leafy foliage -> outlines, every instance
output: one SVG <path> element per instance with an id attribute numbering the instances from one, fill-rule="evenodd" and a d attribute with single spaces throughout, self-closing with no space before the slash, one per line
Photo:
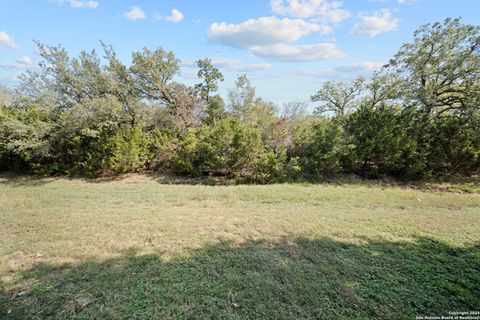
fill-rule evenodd
<path id="1" fill-rule="evenodd" d="M 26 72 L 16 92 L 0 87 L 0 169 L 5 170 L 24 170 L 49 174 L 71 174 L 108 175 L 149 170 L 172 170 L 178 174 L 197 175 L 220 175 L 260 182 L 283 181 L 291 179 L 314 179 L 344 173 L 352 173 L 373 178 L 386 175 L 410 179 L 447 175 L 467 175 L 479 173 L 480 163 L 480 27 L 461 24 L 460 19 L 447 19 L 443 22 L 422 26 L 414 33 L 414 41 L 403 45 L 389 63 L 367 80 L 359 78 L 350 83 L 330 81 L 324 83 L 311 100 L 319 104 L 313 115 L 305 113 L 306 105 L 296 102 L 286 104 L 282 115 L 275 105 L 255 95 L 255 88 L 246 75 L 240 75 L 224 101 L 216 92 L 224 74 L 207 58 L 197 61 L 199 82 L 193 88 L 174 81 L 180 70 L 180 62 L 173 53 L 160 48 L 153 51 L 146 48 L 132 54 L 132 63 L 128 67 L 120 61 L 112 47 L 102 43 L 104 51 L 103 59 L 93 50 L 72 58 L 64 48 L 38 43 L 38 49 L 43 59 L 38 69 Z"/>
<path id="2" fill-rule="evenodd" d="M 204 127 L 194 132 L 190 132 L 181 144 L 181 149 L 176 156 L 176 167 L 178 172 L 196 175 L 209 173 L 217 175 L 240 176 L 251 176 L 265 153 L 265 149 L 257 131 L 234 118 L 228 118 L 211 127 Z"/>

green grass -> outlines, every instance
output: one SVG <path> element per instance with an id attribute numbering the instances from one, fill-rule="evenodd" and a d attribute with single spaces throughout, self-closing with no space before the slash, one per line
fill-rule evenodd
<path id="1" fill-rule="evenodd" d="M 88 181 L 80 179 L 30 179 L 10 177 L 0 178 L 0 319 L 318 319 L 413 319 L 418 315 L 445 315 L 450 311 L 476 310 L 480 305 L 480 194 L 443 191 L 370 183 L 222 186 L 168 184 L 153 176 L 134 176 L 118 181 Z M 454 190 L 462 190 L 460 183 Z"/>

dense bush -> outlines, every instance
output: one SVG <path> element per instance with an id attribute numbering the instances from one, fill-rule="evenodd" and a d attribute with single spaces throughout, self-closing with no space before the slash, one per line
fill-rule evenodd
<path id="1" fill-rule="evenodd" d="M 348 140 L 347 143 L 349 147 L 344 162 L 344 168 L 358 174 L 374 177 L 384 174 L 395 175 L 399 175 L 405 172 L 412 150 L 409 142 L 414 141 L 405 129 L 407 127 L 399 109 L 394 107 L 375 108 L 365 103 L 355 112 L 348 117 L 345 122 L 345 132 Z"/>
<path id="2" fill-rule="evenodd" d="M 432 171 L 439 174 L 471 173 L 478 169 L 478 165 L 480 157 L 480 132 L 478 124 L 466 117 L 444 117 L 435 122 L 432 127 L 431 152 L 429 156 L 429 161 Z"/>
<path id="3" fill-rule="evenodd" d="M 150 155 L 148 151 L 149 142 L 149 137 L 143 133 L 140 127 L 136 126 L 131 128 L 127 128 L 119 132 L 114 136 L 107 139 L 105 148 L 109 151 L 109 155 L 105 158 L 104 169 L 116 174 L 118 173 L 135 172 L 145 169 L 145 165 L 148 161 Z"/>
<path id="4" fill-rule="evenodd" d="M 7 170 L 35 170 L 46 156 L 48 156 L 48 137 L 52 129 L 52 126 L 47 116 L 45 111 L 40 109 L 36 105 L 32 105 L 26 108 L 7 107 L 7 106 L 0 107 L 0 169 Z"/>
<path id="5" fill-rule="evenodd" d="M 263 145 L 258 131 L 234 118 L 229 118 L 220 121 L 211 127 L 207 126 L 190 131 L 185 138 L 180 144 L 180 148 L 175 155 L 175 162 L 174 167 L 177 172 L 187 174 L 195 175 L 208 174 L 232 176 L 241 176 L 248 177 L 253 175 L 262 162 L 266 160 L 266 150 Z"/>
<path id="6" fill-rule="evenodd" d="M 346 141 L 343 126 L 340 119 L 318 119 L 318 120 L 297 131 L 297 137 L 295 137 L 294 149 L 292 153 L 293 158 L 298 159 L 299 166 L 305 177 L 311 177 L 315 178 L 334 175 L 342 171 L 342 166 L 341 162 L 346 153 L 347 149 Z"/>

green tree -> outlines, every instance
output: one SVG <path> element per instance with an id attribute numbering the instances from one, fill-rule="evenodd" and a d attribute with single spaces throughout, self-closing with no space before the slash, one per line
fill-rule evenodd
<path id="1" fill-rule="evenodd" d="M 199 69 L 198 73 L 198 77 L 204 81 L 195 85 L 195 89 L 199 94 L 205 105 L 204 108 L 204 112 L 203 121 L 208 125 L 212 125 L 217 121 L 225 117 L 225 104 L 223 100 L 219 95 L 211 96 L 211 95 L 218 90 L 218 82 L 224 81 L 224 77 L 220 70 L 213 65 L 211 59 L 205 58 L 197 61 L 197 65 Z"/>
<path id="2" fill-rule="evenodd" d="M 311 102 L 320 102 L 321 104 L 316 108 L 315 113 L 319 115 L 323 114 L 327 112 L 332 112 L 336 116 L 343 116 L 355 108 L 355 100 L 360 94 L 363 87 L 364 79 L 359 78 L 351 83 L 332 81 L 328 81 L 323 84 L 321 89 L 316 94 L 311 97 Z"/>
<path id="3" fill-rule="evenodd" d="M 229 91 L 228 95 L 228 99 L 230 104 L 230 108 L 233 115 L 237 117 L 241 120 L 247 119 L 249 113 L 254 106 L 255 100 L 255 89 L 252 85 L 250 81 L 245 74 L 238 76 L 234 88 Z"/>
<path id="4" fill-rule="evenodd" d="M 388 67 L 402 76 L 406 84 L 402 93 L 406 104 L 419 108 L 423 111 L 425 118 L 464 111 L 470 105 L 469 101 L 480 94 L 480 27 L 461 24 L 460 19 L 447 19 L 442 23 L 427 24 L 421 27 L 414 33 L 414 41 L 403 45 L 399 51 L 390 61 Z"/>
<path id="5" fill-rule="evenodd" d="M 0 85 L 0 106 L 11 106 L 13 102 L 13 97 L 14 99 L 13 93 L 6 87 L 2 85 Z"/>
<path id="6" fill-rule="evenodd" d="M 359 109 L 349 115 L 345 122 L 344 128 L 347 139 L 348 151 L 344 161 L 344 169 L 366 176 L 373 177 L 377 177 L 382 174 L 388 174 L 396 176 L 401 176 L 407 173 L 407 168 L 410 164 L 411 159 L 415 157 L 416 147 L 415 141 L 412 137 L 408 135 L 408 124 L 402 116 L 400 108 L 381 105 L 372 106 L 371 104 L 363 103 Z"/>
<path id="7" fill-rule="evenodd" d="M 446 19 L 443 23 L 439 22 L 422 26 L 414 33 L 414 41 L 403 45 L 399 51 L 390 61 L 386 69 L 396 74 L 403 82 L 401 93 L 403 107 L 418 110 L 410 126 L 415 129 L 413 138 L 419 143 L 418 154 L 419 163 L 423 162 L 424 173 L 442 174 L 442 168 L 452 167 L 441 154 L 464 154 L 463 160 L 459 162 L 466 166 L 464 160 L 468 158 L 475 162 L 475 156 L 466 156 L 464 151 L 459 150 L 460 145 L 470 150 L 474 144 L 468 147 L 463 140 L 475 137 L 467 133 L 472 126 L 473 117 L 469 121 L 469 116 L 479 109 L 480 91 L 480 27 L 462 24 L 459 19 Z M 440 151 L 439 147 L 449 145 L 448 150 Z M 444 132 L 450 132 L 450 139 L 444 136 Z M 453 118 L 450 120 L 442 120 L 443 117 Z M 469 150 L 468 154 L 473 155 Z M 447 139 L 449 143 L 445 145 Z"/>
<path id="8" fill-rule="evenodd" d="M 365 84 L 366 93 L 362 100 L 363 104 L 368 105 L 373 108 L 378 107 L 383 108 L 386 106 L 392 106 L 401 104 L 402 94 L 402 90 L 404 89 L 405 83 L 396 73 L 393 73 L 378 71 L 373 76 L 371 80 Z"/>
<path id="9" fill-rule="evenodd" d="M 208 104 L 210 99 L 211 93 L 218 91 L 218 82 L 224 81 L 224 77 L 220 70 L 213 65 L 211 59 L 206 58 L 197 61 L 197 65 L 199 69 L 198 73 L 198 77 L 204 81 L 195 85 L 195 89 L 199 94 L 202 99 Z"/>
<path id="10" fill-rule="evenodd" d="M 225 103 L 222 97 L 218 95 L 217 95 L 210 97 L 208 102 L 205 108 L 203 118 L 204 123 L 208 125 L 212 125 L 216 123 L 218 121 L 225 118 L 226 116 Z"/>
<path id="11" fill-rule="evenodd" d="M 261 141 L 260 136 L 257 130 L 239 121 L 238 119 L 231 117 L 218 122 L 214 126 L 200 128 L 190 132 L 182 142 L 175 158 L 175 167 L 177 171 L 184 173 L 196 175 L 205 174 L 225 175 L 229 176 L 248 177 L 253 175 L 264 157 L 265 151 Z"/>
<path id="12" fill-rule="evenodd" d="M 290 153 L 290 158 L 295 160 L 301 168 L 302 176 L 308 179 L 315 179 L 319 177 L 329 176 L 337 174 L 342 171 L 342 160 L 346 153 L 346 142 L 342 123 L 338 119 L 318 118 L 309 123 L 305 123 L 295 129 L 294 141 Z"/>
<path id="13" fill-rule="evenodd" d="M 173 52 L 168 52 L 161 48 L 154 51 L 144 48 L 143 51 L 132 53 L 132 64 L 129 69 L 134 82 L 135 89 L 139 96 L 161 105 L 174 105 L 175 101 L 173 94 L 173 90 L 171 83 L 172 79 L 180 73 L 180 60 L 176 58 Z"/>
<path id="14" fill-rule="evenodd" d="M 29 107 L 20 109 L 13 106 L 0 106 L 0 169 L 19 170 L 33 170 L 38 169 L 40 163 L 45 159 L 49 157 L 49 146 L 47 140 L 53 129 L 53 125 L 49 119 L 47 111 L 39 106 L 33 105 Z"/>

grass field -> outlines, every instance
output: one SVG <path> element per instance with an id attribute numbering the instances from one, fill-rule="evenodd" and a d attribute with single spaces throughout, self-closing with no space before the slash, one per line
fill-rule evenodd
<path id="1" fill-rule="evenodd" d="M 420 189 L 370 183 L 220 186 L 166 184 L 152 176 L 133 176 L 119 181 L 88 181 L 80 179 L 30 179 L 6 177 L 0 179 L 0 319 L 306 319 L 403 319 L 423 315 L 444 315 L 450 312 L 480 309 L 480 194 Z"/>

